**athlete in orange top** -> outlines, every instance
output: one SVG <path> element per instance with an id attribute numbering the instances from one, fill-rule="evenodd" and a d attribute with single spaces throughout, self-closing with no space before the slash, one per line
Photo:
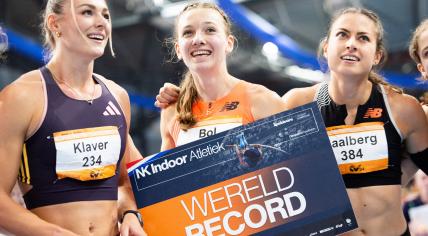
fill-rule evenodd
<path id="1" fill-rule="evenodd" d="M 183 60 L 189 71 L 185 75 L 181 86 L 181 91 L 176 106 L 171 106 L 163 110 L 161 114 L 162 151 L 250 122 L 286 110 L 285 105 L 277 94 L 260 85 L 251 84 L 231 76 L 227 70 L 226 61 L 226 56 L 233 50 L 234 38 L 230 31 L 230 22 L 228 16 L 213 3 L 193 3 L 186 6 L 177 18 L 175 26 L 174 43 L 175 50 L 178 59 Z"/>

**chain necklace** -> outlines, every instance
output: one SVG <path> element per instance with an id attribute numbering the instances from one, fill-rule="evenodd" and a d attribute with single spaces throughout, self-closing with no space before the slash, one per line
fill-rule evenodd
<path id="1" fill-rule="evenodd" d="M 54 80 L 59 84 L 61 83 L 67 86 L 73 94 L 75 96 L 79 98 L 85 97 L 84 96 L 82 96 L 82 94 L 69 85 L 63 80 L 58 80 L 53 72 L 51 72 L 52 75 Z M 92 94 L 90 98 L 89 99 L 83 98 L 89 105 L 92 105 L 94 100 L 96 89 L 96 84 L 94 83 Z"/>

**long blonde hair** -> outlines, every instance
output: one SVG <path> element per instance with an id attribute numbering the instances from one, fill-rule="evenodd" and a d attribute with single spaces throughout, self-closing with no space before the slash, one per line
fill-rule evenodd
<path id="1" fill-rule="evenodd" d="M 48 0 L 44 12 L 42 12 L 42 22 L 40 26 L 43 38 L 44 52 L 45 61 L 50 59 L 55 49 L 56 45 L 56 41 L 54 33 L 49 29 L 48 24 L 48 18 L 50 14 L 62 15 L 64 12 L 64 7 L 66 0 Z M 70 1 L 70 5 L 72 16 L 77 28 L 82 35 L 83 34 L 77 24 L 75 12 L 74 7 L 74 0 L 67 0 Z M 109 43 L 110 51 L 113 57 L 115 56 L 112 45 L 112 36 L 110 31 L 109 39 Z"/>
<path id="2" fill-rule="evenodd" d="M 176 110 L 178 114 L 177 119 L 182 129 L 186 130 L 196 124 L 196 120 L 192 112 L 192 108 L 193 104 L 197 99 L 198 95 L 193 76 L 189 71 L 186 71 L 180 84 L 180 93 L 176 105 Z M 231 22 L 229 18 L 225 12 L 219 8 L 216 4 L 204 2 L 195 2 L 187 5 L 181 12 L 177 17 L 175 23 L 175 29 L 173 38 L 169 40 L 171 44 L 176 44 L 178 41 L 178 31 L 177 27 L 178 25 L 178 21 L 183 14 L 188 11 L 195 9 L 212 9 L 217 11 L 221 15 L 225 25 L 226 35 L 232 35 L 231 28 Z M 174 50 L 171 49 L 172 57 L 176 57 Z"/>
<path id="3" fill-rule="evenodd" d="M 428 19 L 426 19 L 420 23 L 413 33 L 412 36 L 411 40 L 409 44 L 409 53 L 412 59 L 417 63 L 421 63 L 421 58 L 419 54 L 420 45 L 419 44 L 419 40 L 420 36 L 424 31 L 428 30 Z"/>
<path id="4" fill-rule="evenodd" d="M 363 8 L 350 7 L 341 10 L 334 15 L 331 20 L 328 29 L 327 34 L 320 42 L 318 49 L 318 57 L 320 60 L 325 59 L 323 56 L 323 48 L 328 42 L 333 25 L 340 16 L 351 13 L 359 14 L 363 15 L 367 17 L 375 23 L 377 33 L 376 42 L 376 53 L 381 53 L 381 57 L 379 63 L 373 66 L 369 73 L 369 81 L 375 84 L 381 84 L 386 86 L 391 87 L 397 92 L 402 93 L 402 89 L 391 85 L 385 81 L 385 79 L 377 71 L 383 66 L 387 59 L 387 52 L 384 43 L 384 29 L 379 17 L 377 14 L 370 10 Z"/>

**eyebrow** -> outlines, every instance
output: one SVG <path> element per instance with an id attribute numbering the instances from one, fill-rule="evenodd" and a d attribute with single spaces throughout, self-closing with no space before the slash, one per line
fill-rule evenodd
<path id="1" fill-rule="evenodd" d="M 340 28 L 336 30 L 339 31 L 344 31 L 348 33 L 350 33 L 350 31 L 344 28 Z M 365 32 L 357 32 L 357 35 L 369 35 L 369 33 Z"/>
<path id="2" fill-rule="evenodd" d="M 88 7 L 94 10 L 96 9 L 96 6 L 95 6 L 91 4 L 84 3 L 78 6 L 77 7 L 77 8 Z M 103 12 L 107 12 L 110 11 L 106 8 L 103 8 L 102 10 Z"/>

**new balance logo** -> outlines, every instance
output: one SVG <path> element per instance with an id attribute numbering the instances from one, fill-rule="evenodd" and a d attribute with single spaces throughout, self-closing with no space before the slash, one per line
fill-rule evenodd
<path id="1" fill-rule="evenodd" d="M 368 108 L 368 109 L 363 118 L 367 119 L 368 118 L 379 118 L 383 115 L 382 114 L 383 109 L 379 108 Z"/>
<path id="2" fill-rule="evenodd" d="M 113 116 L 117 115 L 120 116 L 121 114 L 117 107 L 110 101 L 109 102 L 106 108 L 106 109 L 103 113 L 104 116 Z"/>
<path id="3" fill-rule="evenodd" d="M 233 101 L 235 102 L 228 102 L 224 105 L 220 111 L 221 112 L 222 112 L 226 110 L 227 111 L 234 110 L 238 107 L 239 103 L 238 101 Z"/>

